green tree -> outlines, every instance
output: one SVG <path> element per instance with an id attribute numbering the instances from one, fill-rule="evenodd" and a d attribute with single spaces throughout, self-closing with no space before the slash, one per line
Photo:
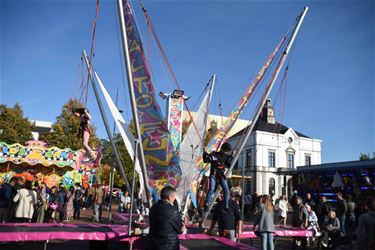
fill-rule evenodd
<path id="1" fill-rule="evenodd" d="M 110 142 L 107 140 L 102 139 L 101 141 L 103 156 L 102 160 L 102 164 L 107 164 L 110 166 L 114 165 L 116 169 L 114 177 L 114 185 L 119 186 L 121 187 L 125 185 L 125 182 L 122 177 L 118 168 L 115 160 Z M 114 137 L 115 141 L 116 144 L 120 154 L 121 159 L 125 169 L 125 173 L 129 181 L 129 183 L 132 179 L 133 172 L 132 161 L 130 156 L 127 151 L 122 138 L 120 134 L 116 134 Z M 138 176 L 136 176 L 136 180 L 138 180 Z"/>
<path id="2" fill-rule="evenodd" d="M 360 161 L 369 160 L 370 159 L 368 154 L 364 153 L 360 153 L 359 159 Z"/>
<path id="3" fill-rule="evenodd" d="M 78 134 L 79 129 L 80 125 L 80 119 L 73 114 L 72 110 L 75 108 L 82 108 L 83 106 L 75 97 L 74 99 L 69 99 L 68 102 L 63 105 L 60 115 L 56 118 L 56 122 L 52 126 L 52 132 L 41 135 L 40 139 L 48 143 L 49 146 L 55 146 L 61 148 L 70 148 L 73 150 L 77 150 L 82 148 L 82 138 Z M 91 123 L 91 128 L 92 132 L 90 136 L 89 143 L 90 147 L 98 147 L 100 142 L 96 135 L 96 129 Z"/>
<path id="4" fill-rule="evenodd" d="M 101 177 L 102 184 L 107 185 L 110 183 L 110 171 L 111 167 L 107 164 L 104 164 L 103 166 L 102 164 Z"/>
<path id="5" fill-rule="evenodd" d="M 9 144 L 18 143 L 22 145 L 27 141 L 32 139 L 32 131 L 34 127 L 32 123 L 28 119 L 24 117 L 22 108 L 18 102 L 12 108 L 8 107 L 5 105 L 0 105 L 0 141 L 3 141 Z"/>
<path id="6" fill-rule="evenodd" d="M 374 151 L 371 158 L 370 154 L 362 153 L 360 153 L 359 160 L 362 161 L 368 160 L 373 159 L 371 160 L 375 159 L 375 153 Z"/>

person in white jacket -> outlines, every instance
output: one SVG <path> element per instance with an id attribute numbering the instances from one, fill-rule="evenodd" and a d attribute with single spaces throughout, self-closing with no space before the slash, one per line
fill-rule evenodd
<path id="1" fill-rule="evenodd" d="M 282 196 L 279 201 L 278 208 L 279 206 L 280 219 L 278 224 L 280 225 L 281 224 L 285 226 L 286 226 L 287 218 L 288 207 L 288 203 L 287 199 L 285 195 L 282 195 Z"/>
<path id="2" fill-rule="evenodd" d="M 32 184 L 30 181 L 26 181 L 22 188 L 21 188 L 15 196 L 13 200 L 17 204 L 15 210 L 15 217 L 17 222 L 30 222 L 33 216 L 34 212 L 34 207 L 37 203 L 37 193 L 33 190 L 32 189 Z"/>

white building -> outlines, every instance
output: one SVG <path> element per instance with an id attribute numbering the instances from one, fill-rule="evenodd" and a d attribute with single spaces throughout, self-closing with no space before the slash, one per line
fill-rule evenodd
<path id="1" fill-rule="evenodd" d="M 52 122 L 47 121 L 43 121 L 31 120 L 29 121 L 34 124 L 34 128 L 32 132 L 32 135 L 34 140 L 38 140 L 39 139 L 39 135 L 43 133 L 51 132 L 52 128 Z"/>
<path id="2" fill-rule="evenodd" d="M 250 176 L 252 180 L 245 182 L 245 191 L 256 192 L 259 194 L 273 194 L 277 197 L 283 194 L 289 195 L 291 191 L 291 186 L 289 180 L 291 177 L 290 173 L 299 166 L 315 164 L 321 164 L 321 140 L 312 138 L 298 132 L 275 121 L 274 110 L 269 99 L 266 104 L 248 140 L 245 145 L 244 149 L 241 153 L 236 166 L 241 173 L 243 167 L 246 176 Z M 244 132 L 245 128 L 228 139 L 228 141 L 233 147 Z"/>

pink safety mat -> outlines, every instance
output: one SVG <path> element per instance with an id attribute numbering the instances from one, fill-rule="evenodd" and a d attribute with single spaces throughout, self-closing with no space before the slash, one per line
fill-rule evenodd
<path id="1" fill-rule="evenodd" d="M 181 248 L 181 250 L 190 249 L 229 249 L 252 250 L 259 250 L 259 248 L 232 241 L 230 239 L 222 237 L 211 236 L 206 234 L 183 234 L 179 236 Z"/>
<path id="2" fill-rule="evenodd" d="M 275 225 L 275 227 L 274 236 L 285 237 L 310 237 L 314 236 L 314 232 L 306 229 L 300 228 L 296 228 L 289 226 L 283 226 Z M 257 236 L 255 232 L 254 230 L 253 232 L 253 225 L 251 224 L 244 224 L 243 227 L 243 233 L 244 234 L 240 235 L 240 239 L 249 238 L 256 238 Z"/>
<path id="3" fill-rule="evenodd" d="M 107 240 L 130 241 L 134 241 L 140 237 L 128 237 L 127 232 L 127 226 L 121 225 L 91 224 L 74 224 L 52 223 L 5 223 L 0 225 L 0 242 L 21 241 L 31 241 L 62 240 Z"/>

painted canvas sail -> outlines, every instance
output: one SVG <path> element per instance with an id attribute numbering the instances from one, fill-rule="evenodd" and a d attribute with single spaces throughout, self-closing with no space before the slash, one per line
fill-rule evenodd
<path id="1" fill-rule="evenodd" d="M 94 70 L 94 75 L 102 92 L 105 99 L 113 117 L 116 125 L 119 131 L 124 143 L 127 150 L 130 156 L 133 161 L 135 160 L 135 169 L 138 174 L 139 178 L 140 186 L 139 194 L 143 193 L 144 189 L 144 181 L 140 165 L 138 158 L 134 159 L 134 151 L 135 149 L 134 138 L 130 132 L 126 123 L 123 117 L 116 106 L 97 73 Z"/>
<path id="2" fill-rule="evenodd" d="M 133 85 L 135 95 L 142 142 L 145 158 L 149 184 L 153 197 L 157 197 L 157 192 L 166 185 L 176 186 L 181 178 L 181 170 L 178 164 L 178 156 L 174 154 L 172 142 L 170 140 L 168 128 L 159 106 L 155 99 L 154 89 L 145 56 L 139 33 L 134 20 L 131 7 L 127 0 L 122 1 L 126 26 L 127 41 L 129 49 L 131 69 L 132 73 Z"/>
<path id="3" fill-rule="evenodd" d="M 182 134 L 182 115 L 183 111 L 184 101 L 183 97 L 179 98 L 168 97 L 168 108 L 167 112 L 168 124 L 168 129 L 170 133 L 170 137 L 174 148 L 174 150 L 178 152 L 180 149 L 181 140 Z"/>
<path id="4" fill-rule="evenodd" d="M 212 82 L 207 90 L 206 94 L 197 112 L 194 122 L 195 126 L 191 125 L 187 131 L 182 142 L 180 146 L 180 165 L 182 173 L 182 178 L 178 186 L 176 187 L 177 191 L 177 198 L 180 202 L 185 198 L 188 192 L 190 192 L 192 201 L 194 206 L 196 206 L 196 196 L 198 180 L 192 178 L 197 175 L 195 174 L 196 167 L 196 163 L 197 157 L 201 155 L 203 150 L 202 139 L 204 136 L 206 129 L 207 119 L 209 107 L 214 86 L 214 78 Z"/>

